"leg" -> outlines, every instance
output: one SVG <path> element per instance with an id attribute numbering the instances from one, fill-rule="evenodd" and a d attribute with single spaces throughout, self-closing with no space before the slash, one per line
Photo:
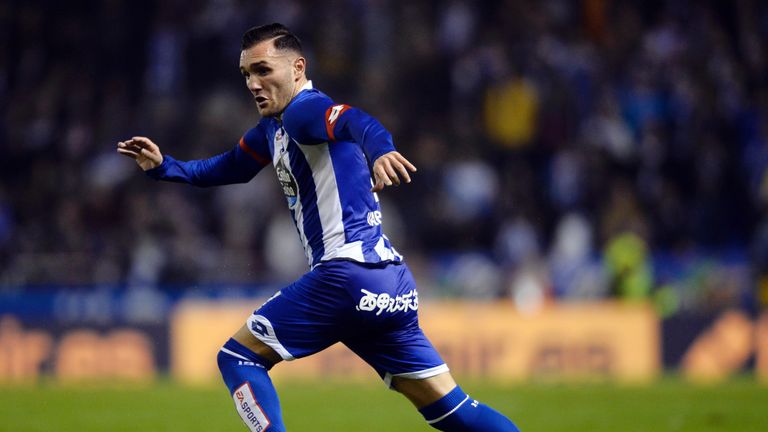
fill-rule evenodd
<path id="1" fill-rule="evenodd" d="M 352 327 L 359 332 L 342 339 L 347 346 L 376 370 L 387 385 L 404 394 L 419 410 L 431 426 L 441 431 L 454 432 L 476 431 L 491 432 L 519 432 L 516 426 L 500 413 L 470 398 L 456 384 L 443 360 L 419 327 L 418 320 L 418 296 L 414 280 L 406 265 L 401 264 L 375 269 L 370 268 L 356 272 L 352 272 L 347 284 L 347 289 L 357 306 L 353 315 L 354 323 Z"/>
<path id="2" fill-rule="evenodd" d="M 392 388 L 404 395 L 418 410 L 437 401 L 454 389 L 457 385 L 449 371 L 432 377 L 423 379 L 410 379 L 399 377 L 393 377 L 392 382 Z"/>
<path id="3" fill-rule="evenodd" d="M 326 348 L 337 341 L 335 321 L 339 306 L 334 302 L 338 297 L 329 282 L 340 278 L 333 272 L 334 266 L 326 265 L 307 274 L 294 283 L 277 293 L 260 307 L 222 348 L 218 355 L 218 363 L 224 380 L 232 395 L 239 415 L 251 432 L 285 432 L 278 396 L 268 374 L 271 367 L 282 360 L 290 360 L 310 355 Z"/>
<path id="4" fill-rule="evenodd" d="M 393 387 L 409 399 L 418 409 L 432 427 L 442 431 L 451 432 L 471 432 L 475 431 L 494 432 L 520 432 L 512 421 L 497 411 L 469 397 L 457 386 L 449 371 L 439 375 L 424 379 L 413 379 L 398 377 L 394 377 L 392 381 Z"/>
<path id="5" fill-rule="evenodd" d="M 223 378 L 235 402 L 235 406 L 239 415 L 251 432 L 259 432 L 267 430 L 276 432 L 285 431 L 278 397 L 267 371 L 275 364 L 282 360 L 278 354 L 268 346 L 251 335 L 244 325 L 222 348 L 218 353 L 217 362 Z"/>

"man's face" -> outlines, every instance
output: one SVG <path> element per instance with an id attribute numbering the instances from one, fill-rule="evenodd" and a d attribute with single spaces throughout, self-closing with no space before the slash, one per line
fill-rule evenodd
<path id="1" fill-rule="evenodd" d="M 273 40 L 265 40 L 241 52 L 240 61 L 240 70 L 245 78 L 248 89 L 254 96 L 260 115 L 265 116 L 275 116 L 280 114 L 300 89 L 304 72 L 305 60 L 299 54 L 289 50 L 280 51 L 274 48 Z"/>

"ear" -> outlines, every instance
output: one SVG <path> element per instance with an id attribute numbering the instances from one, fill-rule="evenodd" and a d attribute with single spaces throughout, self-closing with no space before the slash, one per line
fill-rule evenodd
<path id="1" fill-rule="evenodd" d="M 293 67 L 294 75 L 295 79 L 297 79 L 304 76 L 304 75 L 306 71 L 306 59 L 303 57 L 298 57 L 294 60 Z"/>

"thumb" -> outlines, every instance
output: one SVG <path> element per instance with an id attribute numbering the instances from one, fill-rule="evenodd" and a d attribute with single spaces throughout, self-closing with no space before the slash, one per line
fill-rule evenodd
<path id="1" fill-rule="evenodd" d="M 374 173 L 375 183 L 371 189 L 371 192 L 378 192 L 382 190 L 383 190 L 384 186 L 385 186 L 383 180 L 382 181 L 380 175 Z"/>

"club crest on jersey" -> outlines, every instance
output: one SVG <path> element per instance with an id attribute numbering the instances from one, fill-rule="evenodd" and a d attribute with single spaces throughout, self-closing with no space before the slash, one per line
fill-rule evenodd
<path id="1" fill-rule="evenodd" d="M 275 148 L 281 148 L 284 150 L 288 143 L 288 136 L 282 127 L 276 130 L 274 138 L 274 142 Z"/>
<path id="2" fill-rule="evenodd" d="M 287 200 L 289 209 L 295 209 L 298 203 L 298 187 L 295 178 L 288 167 L 287 160 L 288 154 L 286 153 L 280 155 L 276 164 L 275 169 L 280 185 Z"/>

